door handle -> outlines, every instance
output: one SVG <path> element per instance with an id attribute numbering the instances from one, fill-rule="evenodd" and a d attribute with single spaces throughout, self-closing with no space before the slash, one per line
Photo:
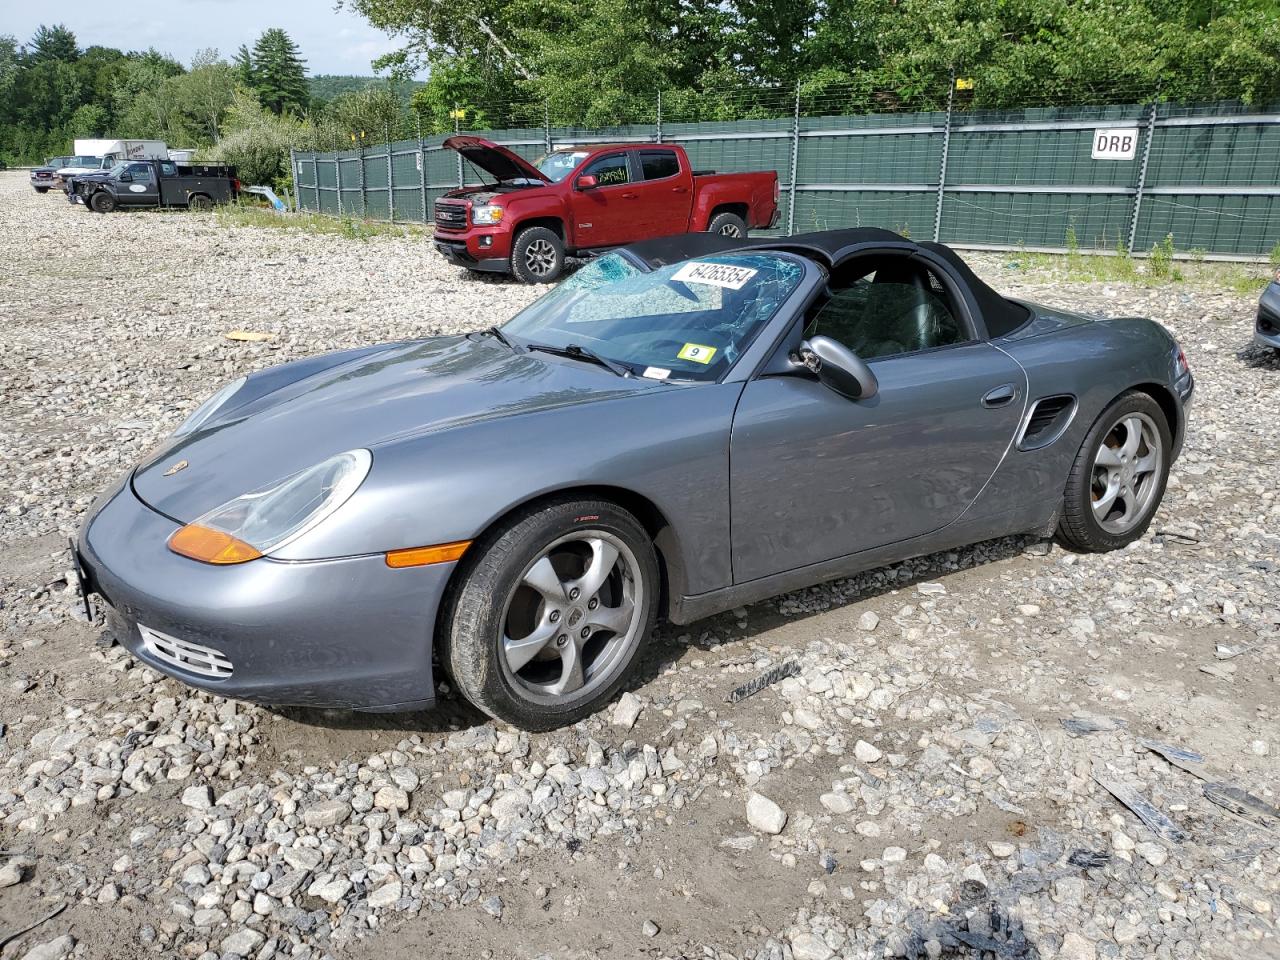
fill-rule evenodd
<path id="1" fill-rule="evenodd" d="M 688 188 L 678 186 L 672 188 L 672 192 L 682 194 L 688 192 Z"/>
<path id="2" fill-rule="evenodd" d="M 621 198 L 630 199 L 635 199 L 637 195 L 629 192 L 625 192 L 621 194 Z"/>
<path id="3" fill-rule="evenodd" d="M 984 407 L 991 408 L 1000 408 L 1009 404 L 1017 397 L 1017 390 L 1015 385 L 1011 383 L 1001 385 L 994 388 L 984 395 L 981 402 Z"/>

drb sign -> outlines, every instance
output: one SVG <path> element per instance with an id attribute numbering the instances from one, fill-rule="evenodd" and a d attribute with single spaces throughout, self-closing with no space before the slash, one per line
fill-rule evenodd
<path id="1" fill-rule="evenodd" d="M 1098 129 L 1094 131 L 1092 146 L 1092 158 L 1096 160 L 1134 160 L 1140 131 L 1136 128 L 1121 128 L 1119 129 Z"/>

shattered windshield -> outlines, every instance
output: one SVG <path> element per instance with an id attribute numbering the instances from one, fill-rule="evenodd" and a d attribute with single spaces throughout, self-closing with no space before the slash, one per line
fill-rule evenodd
<path id="1" fill-rule="evenodd" d="M 662 380 L 716 380 L 729 369 L 800 281 L 804 267 L 794 259 L 772 254 L 728 253 L 660 267 L 648 272 L 616 252 L 592 261 L 501 328 L 513 342 L 561 349 L 580 347 L 627 367 L 634 374 Z"/>
<path id="2" fill-rule="evenodd" d="M 536 162 L 537 169 L 554 182 L 559 182 L 569 175 L 588 154 L 587 151 L 561 150 L 545 155 Z"/>

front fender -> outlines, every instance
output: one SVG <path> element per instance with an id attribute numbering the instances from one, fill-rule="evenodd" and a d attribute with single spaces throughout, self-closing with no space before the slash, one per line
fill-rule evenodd
<path id="1" fill-rule="evenodd" d="M 728 501 L 728 467 L 730 420 L 742 387 L 741 383 L 676 385 L 631 396 L 487 420 L 373 446 L 374 463 L 368 479 L 346 505 L 317 528 L 275 555 L 283 560 L 359 555 L 477 538 L 499 518 L 531 500 L 571 488 L 608 487 L 626 491 L 650 501 L 674 529 L 689 593 L 701 593 L 731 584 Z"/>

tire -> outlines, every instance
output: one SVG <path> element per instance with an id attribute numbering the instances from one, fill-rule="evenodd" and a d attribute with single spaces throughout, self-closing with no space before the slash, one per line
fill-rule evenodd
<path id="1" fill-rule="evenodd" d="M 565 255 L 563 243 L 558 235 L 548 228 L 535 226 L 523 229 L 517 235 L 513 243 L 511 261 L 512 274 L 523 283 L 550 283 L 555 281 L 563 271 Z"/>
<path id="2" fill-rule="evenodd" d="M 47 187 L 34 187 L 35 191 L 40 194 L 47 194 L 51 188 Z"/>
<path id="3" fill-rule="evenodd" d="M 211 198 L 202 194 L 193 194 L 188 199 L 188 206 L 190 210 L 195 211 L 204 212 L 210 210 L 213 205 Z"/>
<path id="4" fill-rule="evenodd" d="M 1130 390 L 1111 403 L 1095 422 L 1085 438 L 1071 468 L 1066 486 L 1058 534 L 1066 544 L 1082 551 L 1104 552 L 1123 548 L 1143 536 L 1161 502 L 1166 487 L 1173 445 L 1169 424 L 1160 406 L 1148 394 Z"/>
<path id="5" fill-rule="evenodd" d="M 88 205 L 95 212 L 104 214 L 113 212 L 117 208 L 117 203 L 115 197 L 105 190 L 98 190 L 90 196 Z"/>
<path id="6" fill-rule="evenodd" d="M 735 238 L 746 238 L 748 231 L 747 225 L 743 218 L 731 212 L 722 212 L 715 215 L 708 225 L 707 232 Z"/>
<path id="7" fill-rule="evenodd" d="M 441 626 L 441 660 L 463 696 L 489 715 L 527 730 L 549 730 L 575 722 L 611 699 L 627 678 L 657 616 L 660 589 L 657 557 L 650 537 L 633 515 L 610 501 L 560 500 L 528 508 L 472 546 L 447 603 Z"/>

